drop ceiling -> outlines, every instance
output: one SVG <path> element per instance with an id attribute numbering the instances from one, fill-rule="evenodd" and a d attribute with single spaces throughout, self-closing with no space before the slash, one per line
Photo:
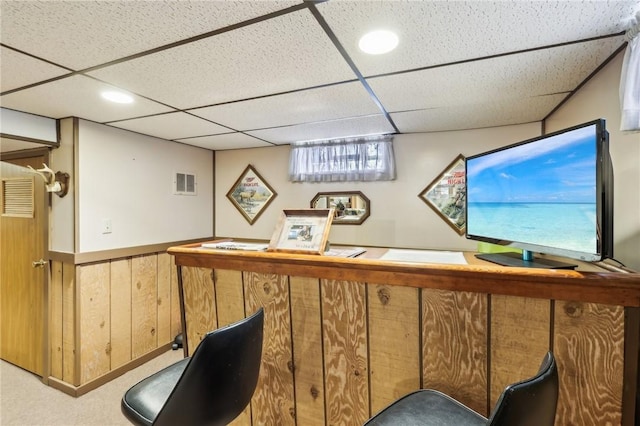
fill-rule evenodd
<path id="1" fill-rule="evenodd" d="M 1 1 L 0 60 L 0 107 L 58 119 L 72 116 L 139 133 L 214 150 L 220 150 L 281 145 L 297 141 L 379 134 L 404 134 L 501 126 L 541 121 L 625 46 L 624 32 L 636 10 L 640 9 L 640 1 L 379 1 L 335 0 L 323 1 Z M 383 55 L 368 55 L 358 50 L 358 37 L 376 28 L 396 31 L 401 42 L 393 52 Z M 101 90 L 117 88 L 133 94 L 134 103 L 125 105 L 109 103 L 100 97 Z"/>

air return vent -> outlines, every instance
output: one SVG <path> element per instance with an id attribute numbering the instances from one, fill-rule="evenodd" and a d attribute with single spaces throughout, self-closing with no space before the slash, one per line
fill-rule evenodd
<path id="1" fill-rule="evenodd" d="M 174 194 L 181 195 L 196 195 L 196 189 L 197 183 L 195 174 L 191 174 L 187 173 L 177 172 L 174 178 Z"/>
<path id="2" fill-rule="evenodd" d="M 31 176 L 30 178 L 11 178 L 2 180 L 2 215 L 5 216 L 34 218 L 34 180 Z"/>

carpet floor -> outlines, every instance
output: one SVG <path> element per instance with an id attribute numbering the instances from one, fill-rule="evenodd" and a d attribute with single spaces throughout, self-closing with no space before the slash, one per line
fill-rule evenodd
<path id="1" fill-rule="evenodd" d="M 0 361 L 0 426 L 52 426 L 59 425 L 108 426 L 131 425 L 120 411 L 120 401 L 127 389 L 144 378 L 182 358 L 183 350 L 179 349 L 174 351 L 170 350 L 163 354 L 86 394 L 75 398 L 42 383 L 40 377 L 4 361 Z"/>

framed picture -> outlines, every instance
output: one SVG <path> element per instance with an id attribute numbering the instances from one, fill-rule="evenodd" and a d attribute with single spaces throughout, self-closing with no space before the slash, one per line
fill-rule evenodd
<path id="1" fill-rule="evenodd" d="M 273 200 L 278 195 L 274 190 L 251 165 L 248 165 L 226 195 L 231 202 L 240 212 L 250 224 L 254 223 L 260 215 Z"/>
<path id="2" fill-rule="evenodd" d="M 444 169 L 442 173 L 427 186 L 418 196 L 430 207 L 450 226 L 460 235 L 464 235 L 466 228 L 466 221 L 465 209 L 466 191 L 465 160 L 464 156 L 459 155 Z"/>
<path id="3" fill-rule="evenodd" d="M 334 216 L 334 209 L 314 209 L 284 210 L 277 224 L 269 244 L 267 251 L 300 253 L 307 254 L 315 254 L 320 255 L 324 254 L 332 221 Z"/>

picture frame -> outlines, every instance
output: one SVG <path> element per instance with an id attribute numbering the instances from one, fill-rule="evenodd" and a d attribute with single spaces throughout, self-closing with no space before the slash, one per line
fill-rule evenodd
<path id="1" fill-rule="evenodd" d="M 275 252 L 283 252 L 307 254 L 323 255 L 326 249 L 329 234 L 334 215 L 334 209 L 313 209 L 290 209 L 284 210 L 276 226 L 268 247 L 266 251 Z"/>
<path id="2" fill-rule="evenodd" d="M 465 162 L 465 158 L 461 153 L 422 191 L 417 196 L 422 200 L 432 209 L 454 230 L 461 236 L 466 232 L 466 216 L 465 211 L 466 189 Z"/>
<path id="3" fill-rule="evenodd" d="M 255 169 L 252 165 L 248 165 L 235 182 L 226 195 L 230 201 L 248 222 L 252 225 L 260 216 L 277 195 L 276 191 L 267 182 Z"/>

